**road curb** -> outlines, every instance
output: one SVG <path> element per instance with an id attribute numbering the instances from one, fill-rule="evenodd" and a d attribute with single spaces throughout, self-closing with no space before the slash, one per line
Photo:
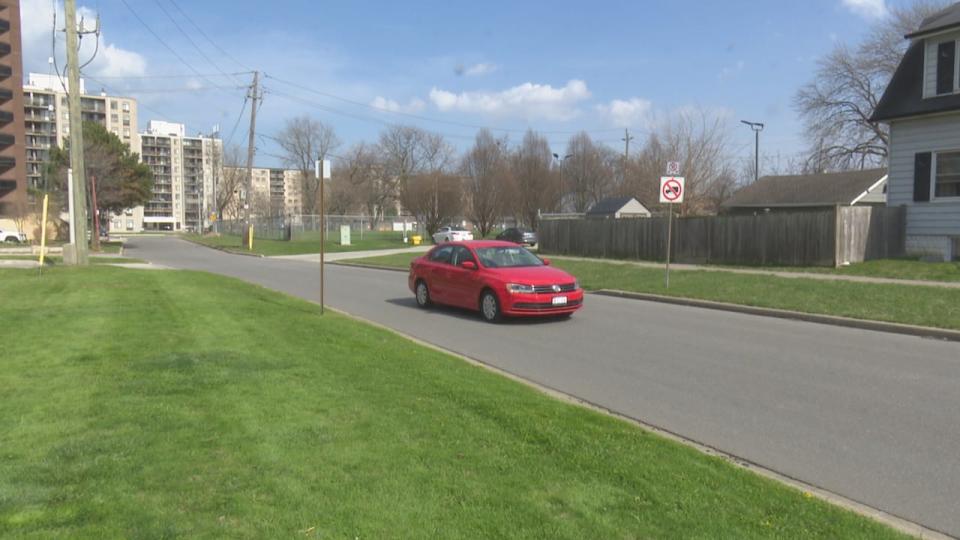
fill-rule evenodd
<path id="1" fill-rule="evenodd" d="M 238 255 L 242 256 L 258 258 L 265 258 L 265 256 L 261 254 L 257 254 L 237 252 L 229 250 L 225 248 L 218 246 L 214 246 L 195 241 L 195 240 L 181 236 L 178 237 L 185 241 L 192 243 L 196 245 L 234 255 Z"/>
<path id="2" fill-rule="evenodd" d="M 397 272 L 408 273 L 409 270 L 405 268 L 401 268 L 361 263 L 352 263 L 347 260 L 341 261 L 328 261 L 325 263 L 329 265 L 348 266 L 370 269 L 392 271 Z"/>
<path id="3" fill-rule="evenodd" d="M 606 415 L 640 428 L 653 434 L 694 449 L 706 455 L 719 458 L 738 468 L 746 470 L 799 491 L 806 497 L 814 497 L 836 506 L 886 525 L 900 532 L 923 539 L 951 540 L 951 536 L 918 523 L 792 477 L 666 429 L 565 392 L 463 354 L 431 343 L 390 327 L 340 309 L 327 306 L 327 310 L 396 335 L 422 346 L 448 355 L 526 386 L 552 398 Z M 376 269 L 399 271 L 401 269 L 368 265 L 351 265 Z"/>
<path id="4" fill-rule="evenodd" d="M 741 313 L 753 315 L 787 319 L 867 330 L 960 342 L 960 331 L 903 324 L 793 311 L 688 298 L 608 289 L 601 289 L 591 293 L 597 295 L 663 303 Z"/>

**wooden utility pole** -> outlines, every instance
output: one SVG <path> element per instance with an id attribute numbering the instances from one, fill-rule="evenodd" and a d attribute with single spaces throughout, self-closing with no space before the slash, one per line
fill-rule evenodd
<path id="1" fill-rule="evenodd" d="M 630 141 L 635 138 L 631 136 L 630 137 L 628 128 L 625 128 L 625 136 L 622 140 L 625 142 L 625 146 L 623 164 L 623 173 L 622 182 L 626 185 L 627 177 L 627 171 L 629 155 L 629 147 Z"/>
<path id="2" fill-rule="evenodd" d="M 244 216 L 244 220 L 246 227 L 246 235 L 250 234 L 249 228 L 252 226 L 250 213 L 253 198 L 252 189 L 252 173 L 255 151 L 256 116 L 259 102 L 261 98 L 259 94 L 259 72 L 254 70 L 253 79 L 248 95 L 251 105 L 250 120 L 250 124 L 248 136 L 248 142 L 245 185 Z"/>
<path id="3" fill-rule="evenodd" d="M 72 249 L 65 253 L 64 261 L 66 264 L 81 265 L 88 265 L 87 226 L 87 207 L 86 186 L 83 144 L 78 41 L 78 32 L 76 14 L 76 0 L 65 0 L 66 38 L 66 50 L 68 73 L 68 102 L 70 149 L 70 167 L 72 171 L 74 219 L 70 225 L 74 233 L 75 242 Z"/>

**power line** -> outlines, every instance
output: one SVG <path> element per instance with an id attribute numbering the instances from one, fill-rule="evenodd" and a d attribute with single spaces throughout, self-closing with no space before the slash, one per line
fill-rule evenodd
<path id="1" fill-rule="evenodd" d="M 241 110 L 232 128 L 229 136 L 224 146 L 227 147 L 231 144 L 234 136 L 245 111 L 248 100 L 248 97 L 245 93 L 244 98 Z"/>
<path id="2" fill-rule="evenodd" d="M 231 55 L 210 38 L 202 29 L 202 28 L 193 21 L 179 6 L 175 0 L 170 0 L 171 3 L 180 14 L 215 48 L 222 54 L 229 59 L 246 70 L 248 73 L 253 71 L 253 69 L 248 67 Z"/>
<path id="3" fill-rule="evenodd" d="M 174 25 L 177 29 L 197 51 L 203 59 L 204 59 L 220 73 L 226 76 L 228 75 L 212 59 L 211 60 L 190 36 L 183 29 L 180 25 L 161 3 L 160 0 L 154 0 L 157 5 L 160 9 Z M 239 84 L 239 81 L 233 76 L 234 81 Z"/>
<path id="4" fill-rule="evenodd" d="M 302 97 L 289 94 L 270 88 L 265 88 L 265 92 L 304 105 L 315 108 L 322 111 L 366 122 L 374 123 L 386 126 L 392 126 L 396 123 L 386 120 L 362 115 L 355 113 L 343 111 Z M 436 132 L 447 138 L 452 139 L 471 141 L 475 140 L 475 134 L 461 134 L 441 132 Z M 593 142 L 601 144 L 619 144 L 619 140 L 614 140 L 594 140 Z M 561 145 L 569 141 L 547 140 L 552 145 Z"/>
<path id="5" fill-rule="evenodd" d="M 511 133 L 525 133 L 529 128 L 507 128 L 465 123 L 456 121 L 434 118 L 380 107 L 321 91 L 289 81 L 265 74 L 265 77 L 301 90 L 347 103 L 375 110 L 381 112 L 412 118 L 424 121 L 451 125 L 473 129 L 488 129 L 492 131 L 497 131 Z M 541 134 L 572 135 L 584 131 L 599 133 L 619 132 L 621 128 L 578 130 L 537 130 Z"/>
<path id="6" fill-rule="evenodd" d="M 126 0 L 121 0 L 121 1 L 144 28 L 152 35 L 176 58 L 189 69 L 212 86 L 217 87 L 217 85 L 205 77 L 182 57 L 153 30 L 130 5 Z"/>
<path id="7" fill-rule="evenodd" d="M 98 76 L 102 79 L 119 80 L 136 80 L 159 79 L 193 78 L 198 76 L 207 77 L 232 77 L 240 75 L 248 75 L 252 73 L 252 72 L 214 73 L 206 73 L 198 74 L 194 73 L 188 74 L 149 75 L 145 75 L 107 76 Z"/>

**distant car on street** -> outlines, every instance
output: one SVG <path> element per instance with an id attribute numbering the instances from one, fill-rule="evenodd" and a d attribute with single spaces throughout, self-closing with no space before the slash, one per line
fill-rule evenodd
<path id="1" fill-rule="evenodd" d="M 507 228 L 495 237 L 498 240 L 506 241 L 524 245 L 535 246 L 538 242 L 537 233 L 531 230 L 524 228 Z"/>
<path id="2" fill-rule="evenodd" d="M 438 244 L 450 242 L 468 241 L 473 239 L 472 233 L 464 228 L 459 226 L 446 226 L 441 228 L 432 236 L 434 243 Z"/>
<path id="3" fill-rule="evenodd" d="M 583 306 L 584 293 L 575 277 L 561 270 L 549 266 L 550 261 L 538 257 L 523 247 L 511 242 L 486 240 L 446 243 L 436 246 L 425 255 L 411 262 L 407 285 L 415 295 L 418 306 L 425 308 L 435 303 L 479 311 L 487 322 L 498 322 L 504 317 L 558 316 L 568 317 Z"/>
<path id="4" fill-rule="evenodd" d="M 0 242 L 23 243 L 27 242 L 27 238 L 26 234 L 17 230 L 5 229 L 0 231 Z"/>

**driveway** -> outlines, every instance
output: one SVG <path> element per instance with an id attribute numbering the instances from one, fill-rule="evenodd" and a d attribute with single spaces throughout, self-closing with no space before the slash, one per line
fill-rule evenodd
<path id="1" fill-rule="evenodd" d="M 584 309 L 568 321 L 529 321 L 490 326 L 473 314 L 449 309 L 418 310 L 407 287 L 405 274 L 379 270 L 328 266 L 326 299 L 329 305 L 388 326 L 536 382 L 662 428 L 790 476 L 954 536 L 960 533 L 960 343 L 696 308 L 589 295 Z M 280 260 L 232 255 L 171 238 L 138 238 L 129 240 L 128 255 L 171 267 L 204 270 L 235 277 L 310 300 L 318 299 L 318 265 L 296 260 Z"/>

